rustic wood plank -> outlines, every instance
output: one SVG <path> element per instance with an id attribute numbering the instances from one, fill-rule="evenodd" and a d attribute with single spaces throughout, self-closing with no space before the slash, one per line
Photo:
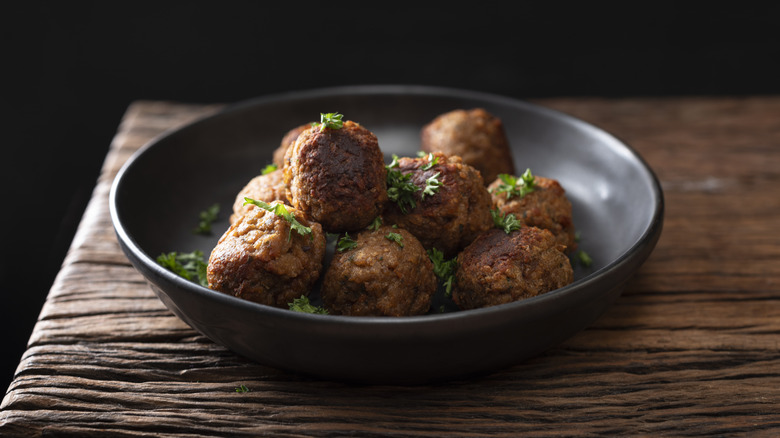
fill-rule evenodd
<path id="1" fill-rule="evenodd" d="M 121 254 L 108 216 L 107 189 L 121 164 L 152 137 L 178 125 L 218 111 L 221 105 L 191 105 L 168 102 L 137 102 L 130 106 L 113 142 L 100 179 L 62 269 L 48 297 L 14 379 L 0 406 L 0 435 L 7 436 L 259 436 L 482 436 L 639 435 L 778 436 L 780 429 L 780 236 L 776 231 L 780 216 L 780 97 L 654 99 L 546 99 L 538 102 L 601 126 L 631 144 L 657 172 L 666 196 L 666 219 L 663 235 L 650 259 L 628 284 L 625 292 L 595 324 L 552 350 L 508 369 L 472 379 L 417 387 L 355 386 L 306 378 L 253 363 L 216 345 L 187 326 L 165 308 Z M 235 392 L 238 385 L 247 385 L 249 393 Z"/>

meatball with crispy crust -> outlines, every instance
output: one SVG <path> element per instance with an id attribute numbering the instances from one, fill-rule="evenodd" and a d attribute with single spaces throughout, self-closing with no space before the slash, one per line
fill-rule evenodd
<path id="1" fill-rule="evenodd" d="M 417 237 L 426 249 L 437 248 L 448 258 L 452 257 L 480 234 L 493 226 L 491 213 L 492 200 L 479 172 L 471 166 L 463 163 L 460 157 L 446 155 L 439 152 L 416 158 L 405 157 L 397 159 L 397 167 L 391 167 L 390 172 L 397 171 L 410 176 L 410 180 L 418 189 L 412 196 L 414 207 L 405 207 L 395 202 L 388 202 L 384 216 L 386 223 L 393 223 L 409 231 Z M 434 179 L 438 183 L 438 187 L 430 187 Z M 392 193 L 394 189 L 387 188 Z"/>
<path id="2" fill-rule="evenodd" d="M 465 164 L 471 165 L 481 172 L 485 184 L 491 182 L 501 173 L 513 174 L 515 171 L 512 154 L 502 121 L 482 108 L 477 108 L 469 110 L 459 109 L 440 115 L 422 128 L 421 135 L 421 147 L 423 151 L 430 152 L 440 151 L 447 154 L 460 156 Z"/>
<path id="3" fill-rule="evenodd" d="M 532 192 L 523 195 L 517 192 L 509 191 L 506 182 L 499 178 L 492 182 L 488 187 L 496 207 L 504 214 L 514 214 L 519 221 L 528 226 L 533 226 L 549 230 L 555 237 L 558 243 L 565 246 L 567 255 L 573 253 L 577 247 L 575 236 L 575 228 L 572 216 L 572 206 L 563 188 L 557 180 L 538 176 L 533 176 Z M 523 184 L 519 180 L 517 184 Z"/>
<path id="4" fill-rule="evenodd" d="M 280 170 L 284 165 L 284 158 L 287 150 L 295 141 L 300 134 L 305 130 L 311 127 L 312 123 L 307 123 L 293 128 L 286 133 L 281 140 L 280 144 L 274 152 L 272 161 Z"/>
<path id="5" fill-rule="evenodd" d="M 252 204 L 244 205 L 246 197 L 265 202 L 270 204 L 274 201 L 278 201 L 290 205 L 287 199 L 281 168 L 263 175 L 259 175 L 250 180 L 247 184 L 237 195 L 233 205 L 233 212 L 230 218 L 230 224 L 234 223 L 246 212 L 257 207 Z"/>
<path id="6" fill-rule="evenodd" d="M 336 233 L 359 230 L 369 225 L 381 212 L 387 197 L 384 158 L 375 135 L 367 129 L 352 121 L 345 121 L 339 129 L 317 125 L 303 131 L 285 154 L 284 178 L 288 198 L 295 207 L 320 224 L 328 232 Z"/>
<path id="7" fill-rule="evenodd" d="M 564 254 L 562 245 L 558 244 L 550 232 L 534 227 L 523 227 L 508 234 L 502 230 L 494 228 L 481 235 L 458 255 L 456 279 L 452 294 L 454 302 L 462 309 L 471 309 L 503 304 L 539 295 L 564 286 L 573 282 L 573 271 L 568 257 Z"/>
<path id="8" fill-rule="evenodd" d="M 279 215 L 261 208 L 253 208 L 240 217 L 221 237 L 210 256 L 207 271 L 208 284 L 211 289 L 261 304 L 288 309 L 288 303 L 303 295 L 308 295 L 323 268 L 326 240 L 320 225 L 307 220 L 301 212 L 291 207 L 285 208 L 302 225 L 311 229 L 311 233 L 305 236 L 292 229 L 290 223 Z"/>
<path id="9" fill-rule="evenodd" d="M 359 232 L 354 239 L 354 247 L 341 251 L 337 251 L 324 276 L 321 291 L 323 303 L 330 313 L 357 316 L 407 316 L 427 313 L 430 309 L 432 297 L 436 290 L 437 283 L 432 264 L 425 250 L 416 238 L 406 230 L 394 228 L 390 226 L 381 226 L 376 231 L 368 230 Z"/>

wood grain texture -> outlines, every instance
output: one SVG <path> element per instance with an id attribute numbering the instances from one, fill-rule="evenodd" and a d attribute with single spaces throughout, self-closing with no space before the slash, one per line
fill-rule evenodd
<path id="1" fill-rule="evenodd" d="M 656 250 L 627 286 L 626 291 L 595 324 L 552 350 L 505 370 L 475 379 L 418 387 L 355 386 L 315 380 L 269 368 L 237 356 L 193 331 L 165 308 L 121 254 L 108 215 L 108 188 L 121 164 L 142 144 L 165 130 L 218 110 L 220 106 L 140 101 L 130 106 L 107 156 L 102 173 L 70 251 L 44 305 L 27 349 L 0 407 L 0 436 L 326 436 L 393 436 L 402 437 L 481 436 L 639 435 L 780 436 L 780 223 L 780 97 L 747 97 L 743 98 L 581 99 L 544 99 L 537 103 L 574 115 L 603 128 L 632 145 L 653 168 L 664 188 L 666 211 L 664 230 Z M 243 384 L 250 392 L 235 392 Z"/>

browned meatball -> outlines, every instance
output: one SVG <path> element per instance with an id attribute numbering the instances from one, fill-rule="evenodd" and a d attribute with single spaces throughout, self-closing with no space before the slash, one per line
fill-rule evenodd
<path id="1" fill-rule="evenodd" d="M 479 234 L 492 227 L 493 223 L 490 212 L 492 205 L 491 197 L 478 171 L 472 167 L 463 163 L 460 157 L 446 155 L 438 152 L 414 159 L 406 157 L 398 159 L 398 166 L 389 170 L 411 175 L 410 181 L 420 189 L 412 195 L 416 205 L 405 212 L 394 202 L 388 202 L 384 216 L 386 224 L 395 224 L 408 230 L 418 238 L 426 249 L 436 248 L 450 258 L 476 238 Z M 441 184 L 432 195 L 425 194 L 426 182 L 437 174 L 436 178 Z M 428 168 L 431 161 L 430 155 L 436 164 Z"/>
<path id="2" fill-rule="evenodd" d="M 288 308 L 288 303 L 303 295 L 308 295 L 322 270 L 326 240 L 320 224 L 306 220 L 303 214 L 291 207 L 286 208 L 302 225 L 311 228 L 311 235 L 302 235 L 291 229 L 289 222 L 275 214 L 260 208 L 253 208 L 240 217 L 222 236 L 212 251 L 209 259 L 207 277 L 210 288 L 234 296 L 270 306 Z"/>
<path id="3" fill-rule="evenodd" d="M 321 292 L 323 303 L 330 313 L 359 316 L 404 316 L 424 314 L 430 309 L 432 297 L 437 287 L 437 280 L 433 271 L 433 266 L 425 250 L 416 238 L 407 231 L 387 226 L 381 226 L 375 231 L 368 230 L 360 232 L 356 235 L 354 248 L 341 252 L 337 251 L 324 276 Z M 395 237 L 398 241 L 387 237 Z"/>
<path id="4" fill-rule="evenodd" d="M 284 158 L 287 150 L 295 141 L 302 132 L 312 126 L 310 122 L 296 127 L 288 131 L 283 137 L 279 145 L 273 154 L 273 162 L 280 170 L 284 165 Z"/>
<path id="5" fill-rule="evenodd" d="M 472 309 L 502 304 L 536 296 L 567 285 L 573 281 L 573 271 L 568 257 L 549 231 L 533 227 L 523 227 L 507 235 L 503 230 L 494 228 L 481 235 L 458 255 L 457 264 L 456 281 L 453 290 L 453 300 L 462 309 Z"/>
<path id="6" fill-rule="evenodd" d="M 384 159 L 375 135 L 367 129 L 352 121 L 345 121 L 340 129 L 315 126 L 303 131 L 287 152 L 283 172 L 288 197 L 294 206 L 302 211 L 313 220 L 321 224 L 324 230 L 335 233 L 364 229 L 380 214 L 387 197 Z"/>
<path id="7" fill-rule="evenodd" d="M 496 207 L 504 214 L 514 214 L 519 221 L 529 226 L 533 226 L 549 230 L 555 237 L 558 243 L 565 246 L 567 255 L 573 253 L 577 247 L 575 236 L 575 228 L 572 217 L 572 205 L 566 196 L 565 191 L 557 180 L 533 175 L 533 191 L 522 196 L 499 190 L 504 183 L 501 179 L 496 179 L 488 187 Z"/>
<path id="8" fill-rule="evenodd" d="M 235 223 L 241 215 L 248 211 L 257 207 L 251 204 L 244 205 L 245 201 L 244 198 L 247 197 L 268 203 L 275 201 L 280 201 L 289 205 L 289 202 L 286 197 L 283 174 L 280 168 L 272 172 L 254 177 L 237 195 L 233 205 L 233 213 L 230 218 L 230 224 Z"/>
<path id="9" fill-rule="evenodd" d="M 513 174 L 515 170 L 510 146 L 501 120 L 480 107 L 469 110 L 459 109 L 440 115 L 424 127 L 421 132 L 421 147 L 423 151 L 430 152 L 440 151 L 450 155 L 457 155 L 462 157 L 464 163 L 473 166 L 482 173 L 483 179 L 486 184 L 492 181 L 501 173 Z"/>

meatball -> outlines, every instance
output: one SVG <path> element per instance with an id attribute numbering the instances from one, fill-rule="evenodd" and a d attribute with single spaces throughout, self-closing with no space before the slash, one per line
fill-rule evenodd
<path id="1" fill-rule="evenodd" d="M 437 287 L 437 280 L 434 273 L 432 263 L 423 247 L 415 237 L 405 230 L 384 225 L 374 231 L 368 230 L 359 232 L 354 240 L 355 246 L 342 252 L 337 251 L 324 276 L 321 291 L 323 303 L 330 313 L 359 316 L 404 316 L 425 314 L 430 309 L 432 297 Z"/>
<path id="2" fill-rule="evenodd" d="M 272 161 L 280 170 L 284 165 L 284 158 L 287 150 L 295 141 L 302 132 L 312 126 L 310 122 L 296 127 L 288 131 L 283 137 L 280 144 L 274 152 Z"/>
<path id="3" fill-rule="evenodd" d="M 486 184 L 492 181 L 501 173 L 514 174 L 515 170 L 511 149 L 501 120 L 481 108 L 468 110 L 461 109 L 442 114 L 423 127 L 421 133 L 421 147 L 423 151 L 430 152 L 440 151 L 450 155 L 457 155 L 462 157 L 464 163 L 473 166 L 482 173 L 483 179 Z"/>
<path id="4" fill-rule="evenodd" d="M 534 227 L 523 227 L 508 234 L 502 230 L 494 228 L 481 235 L 458 255 L 456 279 L 452 294 L 453 300 L 461 309 L 472 309 L 502 304 L 536 296 L 569 284 L 573 281 L 573 271 L 568 257 L 549 231 Z"/>
<path id="5" fill-rule="evenodd" d="M 278 201 L 290 205 L 286 197 L 283 175 L 281 168 L 266 174 L 257 176 L 250 180 L 244 188 L 237 195 L 233 205 L 233 213 L 230 218 L 230 224 L 234 223 L 247 211 L 258 207 L 251 204 L 244 205 L 246 197 L 265 202 L 270 204 L 274 201 Z"/>
<path id="6" fill-rule="evenodd" d="M 301 212 L 291 207 L 286 207 L 288 212 L 302 225 L 311 229 L 311 233 L 305 236 L 292 229 L 288 221 L 272 212 L 259 208 L 250 209 L 243 215 L 222 235 L 210 256 L 207 271 L 209 287 L 214 290 L 262 304 L 283 308 L 288 308 L 288 303 L 303 295 L 308 295 L 323 268 L 326 240 L 320 225 L 307 220 Z"/>
<path id="7" fill-rule="evenodd" d="M 449 259 L 476 238 L 480 234 L 493 226 L 491 213 L 492 199 L 478 171 L 471 166 L 464 164 L 459 156 L 450 156 L 437 152 L 423 157 L 413 158 L 404 157 L 397 160 L 399 166 L 389 169 L 410 176 L 410 182 L 419 188 L 412 196 L 415 206 L 404 211 L 396 202 L 388 202 L 384 215 L 385 223 L 396 224 L 414 234 L 426 249 L 437 248 Z M 425 188 L 433 176 L 440 184 L 433 194 L 426 194 Z"/>
<path id="8" fill-rule="evenodd" d="M 367 129 L 352 121 L 345 121 L 341 128 L 313 126 L 303 131 L 285 154 L 284 179 L 288 196 L 293 206 L 302 211 L 313 220 L 321 224 L 324 230 L 335 233 L 359 230 L 369 225 L 381 212 L 387 197 L 384 158 L 375 135 Z"/>
<path id="9" fill-rule="evenodd" d="M 566 196 L 565 191 L 557 180 L 533 175 L 533 191 L 524 195 L 516 194 L 510 196 L 510 192 L 498 189 L 506 183 L 500 179 L 496 179 L 488 187 L 496 207 L 504 214 L 514 214 L 517 219 L 524 224 L 549 230 L 555 237 L 558 243 L 565 246 L 567 255 L 573 253 L 577 247 L 575 235 L 575 228 L 572 217 L 572 205 Z"/>

